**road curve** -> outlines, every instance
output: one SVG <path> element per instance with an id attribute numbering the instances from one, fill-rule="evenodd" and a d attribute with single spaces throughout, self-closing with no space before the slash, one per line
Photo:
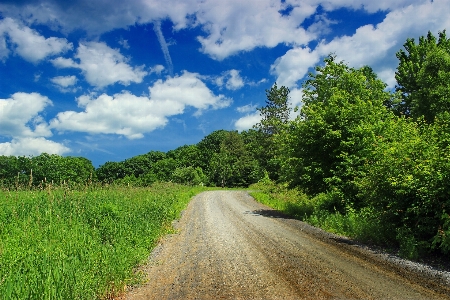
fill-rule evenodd
<path id="1" fill-rule="evenodd" d="M 176 226 L 178 233 L 167 237 L 153 253 L 149 263 L 144 269 L 148 276 L 147 283 L 128 292 L 125 299 L 450 299 L 450 286 L 443 279 L 427 280 L 423 274 L 416 274 L 394 264 L 385 261 L 375 254 L 338 237 L 325 233 L 302 222 L 278 215 L 271 209 L 258 203 L 244 191 L 211 191 L 202 193 L 193 198 Z"/>

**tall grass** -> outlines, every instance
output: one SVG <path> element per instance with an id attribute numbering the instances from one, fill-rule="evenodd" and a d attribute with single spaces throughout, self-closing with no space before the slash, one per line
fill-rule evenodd
<path id="1" fill-rule="evenodd" d="M 48 187 L 44 190 L 22 191 L 0 191 L 0 299 L 108 299 L 120 294 L 124 291 L 127 285 L 137 282 L 140 278 L 133 270 L 138 264 L 144 261 L 161 236 L 171 230 L 170 222 L 177 218 L 192 196 L 201 191 L 201 187 L 187 187 L 169 184 L 159 184 L 149 188 L 128 188 L 124 187 L 88 188 L 81 190 Z"/>

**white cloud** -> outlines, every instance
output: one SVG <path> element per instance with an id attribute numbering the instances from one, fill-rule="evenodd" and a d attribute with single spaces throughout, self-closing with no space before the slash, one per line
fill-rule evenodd
<path id="1" fill-rule="evenodd" d="M 19 55 L 28 61 L 35 63 L 47 57 L 59 54 L 67 51 L 73 48 L 73 45 L 64 38 L 58 38 L 54 37 L 46 38 L 39 34 L 38 32 L 18 23 L 10 18 L 6 18 L 0 21 L 0 58 L 4 59 L 9 55 L 8 45 L 14 53 Z M 9 37 L 9 39 L 5 39 L 5 35 Z"/>
<path id="2" fill-rule="evenodd" d="M 51 80 L 53 83 L 65 88 L 75 85 L 77 83 L 77 79 L 76 76 L 58 76 L 51 79 Z"/>
<path id="3" fill-rule="evenodd" d="M 300 108 L 301 108 L 303 104 L 302 100 L 303 94 L 303 89 L 302 89 L 295 88 L 290 90 L 289 97 L 289 102 L 291 110 L 290 119 L 292 120 L 296 118 L 300 112 Z M 297 112 L 294 108 L 298 108 Z"/>
<path id="4" fill-rule="evenodd" d="M 83 112 L 68 111 L 59 113 L 50 123 L 52 128 L 62 131 L 77 131 L 97 134 L 101 133 L 123 135 L 130 139 L 142 138 L 144 133 L 150 132 L 166 125 L 170 116 L 182 114 L 188 105 L 197 109 L 197 115 L 210 108 L 216 109 L 228 106 L 231 101 L 222 95 L 215 96 L 199 78 L 200 76 L 194 73 L 185 72 L 180 76 L 157 81 L 153 86 L 149 88 L 150 96 L 136 96 L 126 91 L 112 96 L 104 94 L 97 97 L 93 95 L 86 95 L 78 98 L 78 107 L 85 108 Z"/>
<path id="5" fill-rule="evenodd" d="M 52 105 L 52 102 L 46 97 L 36 93 L 15 93 L 8 99 L 0 99 L 0 135 L 4 136 L 8 136 L 12 138 L 10 142 L 0 143 L 0 155 L 38 155 L 44 152 L 52 154 L 63 154 L 71 150 L 64 145 L 45 139 L 52 135 L 48 125 L 40 114 L 48 105 Z"/>
<path id="6" fill-rule="evenodd" d="M 240 75 L 238 70 L 233 69 L 228 71 L 223 72 L 221 76 L 216 77 L 214 81 L 216 85 L 217 85 L 221 87 L 224 85 L 229 90 L 236 90 L 243 87 L 244 85 L 244 81 Z"/>
<path id="7" fill-rule="evenodd" d="M 342 6 L 357 8 L 362 6 L 371 12 L 377 7 L 381 8 L 392 9 L 381 23 L 375 25 L 366 25 L 357 29 L 354 35 L 338 37 L 329 42 L 321 41 L 313 51 L 306 48 L 294 48 L 290 50 L 283 56 L 277 59 L 272 66 L 271 73 L 277 76 L 278 84 L 296 88 L 296 82 L 304 77 L 308 68 L 314 66 L 320 58 L 332 53 L 336 54 L 338 60 L 343 60 L 351 66 L 359 68 L 364 65 L 370 65 L 387 84 L 391 88 L 395 86 L 394 69 L 398 63 L 395 53 L 402 48 L 408 37 L 417 39 L 431 31 L 436 37 L 438 32 L 450 27 L 450 1 L 446 0 L 422 1 L 399 1 L 400 4 L 383 1 L 372 2 L 364 1 L 358 2 L 342 0 L 328 4 L 325 8 L 330 9 Z"/>
<path id="8" fill-rule="evenodd" d="M 52 135 L 52 134 L 43 118 L 39 113 L 46 107 L 53 104 L 48 98 L 37 93 L 14 93 L 10 99 L 0 99 L 0 135 L 4 135 L 14 137 L 47 137 Z"/>
<path id="9" fill-rule="evenodd" d="M 299 26 L 304 20 L 315 12 L 317 6 L 302 2 L 296 4 L 289 17 L 282 16 L 278 11 L 285 7 L 283 3 L 269 0 L 250 0 L 246 1 L 236 0 L 228 1 L 204 1 L 201 5 L 201 10 L 196 14 L 198 24 L 202 25 L 207 35 L 198 37 L 198 39 L 202 46 L 201 51 L 216 59 L 221 60 L 240 51 L 250 51 L 257 47 L 274 47 L 281 43 L 301 45 L 305 44 L 314 39 L 313 35 L 306 32 L 303 28 Z"/>
<path id="10" fill-rule="evenodd" d="M 52 59 L 51 62 L 55 67 L 60 68 L 77 68 L 78 66 L 78 65 L 74 60 L 65 58 L 59 57 L 58 58 Z"/>
<path id="11" fill-rule="evenodd" d="M 184 71 L 182 75 L 167 79 L 166 81 L 158 80 L 150 89 L 150 96 L 152 100 L 159 101 L 165 101 L 169 99 L 177 99 L 177 101 L 189 106 L 191 106 L 198 109 L 197 114 L 201 114 L 202 111 L 210 107 L 213 109 L 225 108 L 231 104 L 231 100 L 227 98 L 223 95 L 215 96 L 200 79 L 200 75 L 196 73 L 192 73 Z"/>
<path id="12" fill-rule="evenodd" d="M 165 68 L 163 65 L 155 65 L 154 67 L 150 68 L 149 74 L 150 72 L 150 74 L 155 73 L 159 75 L 160 75 Z"/>
<path id="13" fill-rule="evenodd" d="M 388 10 L 394 10 L 408 5 L 415 4 L 422 4 L 430 0 L 398 0 L 394 1 L 390 0 L 380 0 L 376 1 L 370 0 L 329 0 L 325 1 L 321 0 L 312 1 L 312 2 L 321 5 L 326 11 L 330 11 L 344 7 L 347 8 L 356 10 L 359 9 L 363 9 L 370 13 L 375 13 L 381 10 L 385 11 Z M 297 3 L 303 0 L 287 0 L 286 3 Z"/>
<path id="14" fill-rule="evenodd" d="M 66 153 L 70 151 L 70 149 L 63 145 L 46 139 L 42 137 L 35 138 L 29 137 L 23 138 L 15 138 L 10 141 L 12 142 L 0 143 L 0 155 L 11 156 L 34 155 L 36 156 L 42 153 L 55 154 L 61 155 Z"/>
<path id="15" fill-rule="evenodd" d="M 252 128 L 253 126 L 261 121 L 261 117 L 258 111 L 257 113 L 249 114 L 237 120 L 234 125 L 235 129 L 239 131 L 247 130 Z"/>
<path id="16" fill-rule="evenodd" d="M 241 113 L 244 113 L 253 112 L 257 109 L 257 105 L 249 104 L 248 105 L 237 107 L 236 110 Z"/>
<path id="17" fill-rule="evenodd" d="M 118 42 L 124 49 L 130 49 L 130 44 L 129 46 L 128 40 L 124 40 L 122 36 Z"/>
<path id="18" fill-rule="evenodd" d="M 212 57 L 221 60 L 240 51 L 248 51 L 258 47 L 274 47 L 280 43 L 297 44 L 305 44 L 313 39 L 314 35 L 300 27 L 301 23 L 315 12 L 317 4 L 310 4 L 304 1 L 294 4 L 294 8 L 289 17 L 283 16 L 278 12 L 288 4 L 270 0 L 250 0 L 246 1 L 236 0 L 223 1 L 211 0 L 186 0 L 170 1 L 148 0 L 131 0 L 127 1 L 115 0 L 105 2 L 81 0 L 68 2 L 49 0 L 44 3 L 31 1 L 23 1 L 19 4 L 0 4 L 0 10 L 6 16 L 11 16 L 32 24 L 40 23 L 50 25 L 67 33 L 77 29 L 82 29 L 92 36 L 97 36 L 117 28 L 125 28 L 138 24 L 150 23 L 160 20 L 169 19 L 173 22 L 175 31 L 188 27 L 200 26 L 206 34 L 198 37 L 201 44 L 201 50 Z"/>
<path id="19" fill-rule="evenodd" d="M 0 3 L 0 9 L 4 16 L 9 16 L 22 19 L 28 23 L 37 23 L 50 25 L 55 29 L 60 29 L 67 33 L 77 29 L 86 30 L 89 35 L 93 36 L 97 36 L 117 28 L 126 28 L 137 23 L 151 23 L 153 20 L 169 18 L 174 22 L 176 29 L 186 28 L 189 20 L 186 16 L 195 12 L 198 7 L 197 0 L 164 1 L 156 0 L 129 0 L 125 1 L 121 0 L 98 1 L 82 0 L 65 1 L 55 0 L 49 0 L 43 1 L 25 0 L 23 1 L 11 1 L 4 3 Z"/>
<path id="20" fill-rule="evenodd" d="M 271 74 L 276 75 L 277 77 L 276 81 L 279 86 L 285 86 L 291 88 L 297 86 L 297 81 L 307 75 L 308 69 L 318 63 L 320 58 L 318 53 L 307 48 L 295 48 L 287 51 L 285 55 L 277 59 L 271 67 Z"/>
<path id="21" fill-rule="evenodd" d="M 161 20 L 169 19 L 173 22 L 174 30 L 199 26 L 205 33 L 197 38 L 201 44 L 201 51 L 216 59 L 221 60 L 240 51 L 249 51 L 257 47 L 273 47 L 282 43 L 304 48 L 310 41 L 320 39 L 319 35 L 326 32 L 331 21 L 324 14 L 315 20 L 308 30 L 304 30 L 301 26 L 305 19 L 314 15 L 319 5 L 327 12 L 342 8 L 358 10 L 362 9 L 371 14 L 380 11 L 400 11 L 409 5 L 416 7 L 434 5 L 438 2 L 448 6 L 448 0 L 400 0 L 396 1 L 388 0 L 288 0 L 284 1 L 264 0 L 230 0 L 226 1 L 210 0 L 175 0 L 171 1 L 149 0 L 127 0 L 94 1 L 82 0 L 66 1 L 48 0 L 44 2 L 28 0 L 0 4 L 0 10 L 5 17 L 14 17 L 30 24 L 46 24 L 67 33 L 77 29 L 85 30 L 91 36 L 99 36 L 103 33 L 119 28 L 125 28 L 138 24 L 146 24 Z M 410 15 L 407 22 L 423 22 L 420 10 L 418 15 Z M 288 7 L 292 8 L 288 16 L 278 13 Z M 442 21 L 429 15 L 428 21 L 437 24 Z"/>
<path id="22" fill-rule="evenodd" d="M 51 61 L 57 67 L 64 68 L 71 67 L 81 69 L 87 81 L 92 85 L 99 88 L 119 82 L 124 85 L 129 85 L 131 82 L 142 83 L 143 77 L 149 73 L 143 70 L 143 66 L 134 68 L 127 64 L 127 59 L 117 50 L 108 47 L 105 43 L 93 42 L 86 43 L 80 43 L 75 56 L 81 63 L 76 63 L 73 59 L 58 58 Z"/>

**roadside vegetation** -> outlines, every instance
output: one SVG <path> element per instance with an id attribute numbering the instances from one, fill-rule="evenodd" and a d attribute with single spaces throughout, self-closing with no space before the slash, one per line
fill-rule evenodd
<path id="1" fill-rule="evenodd" d="M 251 129 L 243 132 L 220 130 L 212 132 L 195 145 L 186 145 L 167 152 L 153 151 L 118 162 L 108 162 L 96 169 L 89 160 L 81 157 L 63 157 L 44 153 L 35 157 L 0 156 L 0 295 L 1 299 L 81 299 L 106 298 L 121 292 L 125 286 L 136 280 L 132 269 L 144 260 L 161 235 L 171 230 L 170 221 L 177 217 L 192 195 L 209 187 L 226 187 L 251 188 L 257 200 L 316 226 L 369 243 L 398 248 L 401 256 L 412 259 L 438 254 L 449 257 L 450 244 L 450 42 L 444 30 L 436 37 L 429 33 L 418 41 L 409 38 L 397 55 L 399 63 L 396 73 L 397 89 L 389 91 L 369 66 L 354 69 L 331 54 L 310 73 L 303 85 L 302 105 L 293 117 L 289 88 L 275 84 L 267 92 L 266 106 L 258 108 L 262 120 Z"/>
<path id="2" fill-rule="evenodd" d="M 166 183 L 160 183 L 148 188 L 137 188 L 118 186 L 90 186 L 78 189 L 47 185 L 42 189 L 12 191 L 4 190 L 0 191 L 0 299 L 110 299 L 124 292 L 126 286 L 140 281 L 140 275 L 134 271 L 137 266 L 145 261 L 160 237 L 172 231 L 171 221 L 178 218 L 192 196 L 206 188 L 192 187 Z"/>

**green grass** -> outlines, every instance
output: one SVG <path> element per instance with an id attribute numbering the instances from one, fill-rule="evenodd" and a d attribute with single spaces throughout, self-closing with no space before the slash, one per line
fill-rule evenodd
<path id="1" fill-rule="evenodd" d="M 267 181 L 250 186 L 253 191 L 251 195 L 259 202 L 312 225 L 333 233 L 355 239 L 361 242 L 375 244 L 383 246 L 391 246 L 395 237 L 395 229 L 389 228 L 389 224 L 384 224 L 381 220 L 379 213 L 367 207 L 357 210 L 348 207 L 344 208 L 344 213 L 334 209 L 332 204 L 336 202 L 335 195 L 329 194 L 321 194 L 313 198 L 308 197 L 300 191 L 279 185 Z"/>
<path id="2" fill-rule="evenodd" d="M 179 217 L 180 212 L 184 209 L 192 196 L 206 188 L 188 187 L 170 184 L 159 184 L 149 188 L 128 188 L 124 187 L 92 188 L 81 190 L 68 190 L 63 188 L 29 191 L 0 191 L 0 299 L 109 299 L 124 292 L 126 286 L 140 281 L 139 275 L 134 272 L 135 267 L 144 261 L 161 236 L 171 231 L 171 221 Z"/>

